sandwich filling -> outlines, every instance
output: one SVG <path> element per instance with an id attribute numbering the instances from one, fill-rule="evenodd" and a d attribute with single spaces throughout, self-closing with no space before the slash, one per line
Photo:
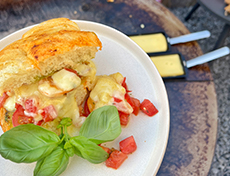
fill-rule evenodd
<path id="1" fill-rule="evenodd" d="M 127 90 L 122 85 L 124 78 L 120 73 L 115 73 L 110 75 L 96 76 L 96 69 L 94 63 L 91 61 L 84 64 L 79 64 L 73 69 L 65 68 L 54 73 L 53 75 L 43 78 L 32 84 L 25 84 L 18 88 L 11 91 L 6 92 L 2 99 L 0 106 L 4 108 L 5 112 L 5 118 L 1 119 L 1 124 L 4 124 L 5 130 L 7 130 L 19 125 L 31 123 L 38 125 L 55 132 L 55 133 L 60 134 L 60 130 L 56 128 L 62 118 L 67 117 L 72 118 L 72 124 L 68 129 L 68 133 L 72 136 L 78 135 L 79 129 L 89 113 L 98 108 L 107 105 L 113 105 L 117 107 L 118 111 L 127 114 L 131 114 L 133 110 L 132 106 L 126 101 Z M 88 108 L 88 112 L 84 111 Z"/>
<path id="2" fill-rule="evenodd" d="M 66 117 L 70 117 L 72 120 L 72 127 L 69 128 L 69 133 L 75 136 L 83 121 L 86 118 L 79 113 L 79 107 L 83 102 L 87 93 L 92 87 L 95 81 L 96 68 L 92 60 L 87 62 L 77 64 L 74 69 L 65 68 L 60 70 L 56 72 L 52 75 L 41 79 L 32 84 L 25 84 L 18 88 L 4 93 L 6 94 L 4 104 L 3 101 L 1 106 L 6 110 L 5 119 L 1 119 L 1 124 L 5 124 L 5 127 L 8 129 L 22 124 L 33 123 L 44 127 L 59 134 L 60 133 L 56 127 L 60 123 L 61 118 Z"/>

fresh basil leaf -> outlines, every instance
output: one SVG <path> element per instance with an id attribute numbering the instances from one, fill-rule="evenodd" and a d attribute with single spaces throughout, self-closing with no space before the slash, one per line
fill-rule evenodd
<path id="1" fill-rule="evenodd" d="M 69 157 L 68 155 L 62 147 L 59 146 L 53 150 L 51 154 L 42 159 L 41 159 L 38 161 L 34 170 L 34 176 L 57 176 L 61 174 L 66 169 L 69 162 Z"/>
<path id="2" fill-rule="evenodd" d="M 80 130 L 80 135 L 84 136 L 94 142 L 98 144 L 109 141 L 113 141 L 115 139 L 119 136 L 121 132 L 121 128 L 119 116 L 118 111 L 116 107 L 111 105 L 107 105 L 109 106 L 104 106 L 99 108 L 95 110 L 87 117 Z"/>
<path id="3" fill-rule="evenodd" d="M 65 143 L 64 148 L 66 151 L 66 153 L 69 154 L 67 155 L 71 157 L 74 156 L 75 152 L 74 153 L 74 148 L 70 143 L 69 141 Z"/>
<path id="4" fill-rule="evenodd" d="M 75 154 L 80 157 L 83 158 L 84 158 L 84 157 L 79 149 L 75 147 L 71 144 L 69 143 L 73 148 L 72 147 L 74 154 Z"/>
<path id="5" fill-rule="evenodd" d="M 48 155 L 59 145 L 60 141 L 60 139 L 57 134 L 54 133 L 39 126 L 31 124 L 27 124 L 25 125 L 20 125 L 11 129 L 0 136 L 0 154 L 5 158 L 17 163 L 30 163 L 38 160 Z"/>
<path id="6" fill-rule="evenodd" d="M 76 151 L 80 152 L 82 157 L 92 163 L 97 164 L 103 162 L 108 158 L 109 154 L 106 152 L 99 146 L 95 143 L 86 138 L 87 137 L 81 136 L 75 136 L 70 139 L 70 143 L 75 147 Z M 77 153 L 76 153 L 77 155 L 79 154 Z"/>
<path id="7" fill-rule="evenodd" d="M 72 119 L 67 117 L 63 118 L 62 117 L 62 121 L 61 119 L 59 126 L 58 124 L 57 128 L 60 128 L 64 126 L 68 126 L 67 127 L 71 125 L 72 123 Z"/>

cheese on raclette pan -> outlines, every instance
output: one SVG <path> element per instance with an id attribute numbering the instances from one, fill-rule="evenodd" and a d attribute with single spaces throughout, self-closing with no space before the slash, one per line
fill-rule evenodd
<path id="1" fill-rule="evenodd" d="M 130 38 L 142 48 L 145 52 L 150 53 L 159 52 L 163 52 L 167 51 L 168 47 L 168 45 L 166 37 L 161 33 L 156 33 L 154 34 L 150 34 L 135 36 L 130 36 Z"/>
<path id="2" fill-rule="evenodd" d="M 158 71 L 162 77 L 169 77 L 180 76 L 185 74 L 183 65 L 182 65 L 180 57 L 178 54 L 168 54 L 170 55 L 153 56 L 150 57 L 153 62 L 155 65 Z"/>

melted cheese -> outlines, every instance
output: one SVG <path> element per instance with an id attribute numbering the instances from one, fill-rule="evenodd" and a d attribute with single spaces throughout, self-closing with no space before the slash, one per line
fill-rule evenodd
<path id="1" fill-rule="evenodd" d="M 73 95 L 72 94 L 73 92 L 63 95 L 57 97 L 53 97 L 51 98 L 44 95 L 39 92 L 41 91 L 38 91 L 38 83 L 33 83 L 35 84 L 25 85 L 21 86 L 20 88 L 15 91 L 16 100 L 16 104 L 17 103 L 23 104 L 23 100 L 33 97 L 39 100 L 39 105 L 38 109 L 42 109 L 50 105 L 54 105 L 55 108 L 58 112 L 59 116 L 65 117 L 64 116 L 72 117 L 74 116 L 72 111 L 69 109 L 74 108 L 78 109 L 77 103 Z"/>
<path id="2" fill-rule="evenodd" d="M 159 52 L 163 52 L 167 51 L 168 47 L 168 43 L 166 37 L 161 33 L 157 33 L 155 34 L 149 34 L 137 36 L 130 36 L 130 38 L 140 46 L 145 52 L 150 53 Z"/>
<path id="3" fill-rule="evenodd" d="M 154 56 L 150 57 L 162 77 L 170 77 L 183 75 L 185 74 L 184 71 L 183 65 L 182 65 L 180 57 L 178 54 L 169 54 L 171 55 Z"/>
<path id="4" fill-rule="evenodd" d="M 12 97 L 9 97 L 6 101 L 4 105 L 4 108 L 8 111 L 14 111 L 15 109 L 15 96 L 10 96 Z"/>
<path id="5" fill-rule="evenodd" d="M 86 64 L 77 64 L 75 68 L 75 69 L 78 73 L 80 76 L 95 76 L 96 72 L 96 68 L 95 64 L 91 61 L 90 61 Z"/>
<path id="6" fill-rule="evenodd" d="M 52 80 L 44 79 L 40 81 L 38 86 L 38 90 L 43 94 L 46 96 L 51 97 L 56 97 L 61 95 L 65 93 L 66 92 L 62 90 L 56 86 L 57 85 L 52 84 Z"/>
<path id="7" fill-rule="evenodd" d="M 125 101 L 124 97 L 126 93 L 125 87 L 121 86 L 121 78 L 124 79 L 122 75 L 120 73 L 116 73 L 109 76 L 99 76 L 95 86 L 91 92 L 90 95 L 90 97 L 94 103 L 94 109 L 96 109 L 105 105 L 114 105 L 118 108 L 117 109 L 129 114 L 132 113 L 133 110 L 131 106 Z M 115 103 L 114 101 L 114 97 L 119 98 L 117 99 L 123 100 L 119 103 Z"/>
<path id="8" fill-rule="evenodd" d="M 81 79 L 76 74 L 71 72 L 64 69 L 61 70 L 53 74 L 52 77 L 53 81 L 56 86 L 64 91 L 69 91 L 77 87 L 81 84 Z"/>
<path id="9" fill-rule="evenodd" d="M 114 81 L 111 77 L 102 77 L 100 78 L 99 78 L 95 86 L 90 94 L 91 99 L 95 102 L 96 102 L 95 107 L 96 108 L 106 105 L 112 105 L 113 101 L 113 97 L 115 93 L 119 97 L 123 94 L 125 94 L 125 89 Z M 119 94 L 120 91 L 120 96 Z"/>
<path id="10" fill-rule="evenodd" d="M 15 90 L 15 102 L 13 103 L 19 103 L 23 105 L 23 100 L 27 99 L 32 97 L 38 99 L 39 101 L 38 109 L 42 109 L 50 105 L 53 105 L 58 114 L 59 118 L 54 120 L 55 121 L 45 123 L 44 127 L 53 131 L 56 131 L 56 124 L 59 124 L 60 118 L 64 117 L 68 117 L 72 119 L 73 124 L 71 128 L 70 126 L 69 133 L 70 135 L 74 135 L 78 134 L 79 128 L 75 128 L 79 126 L 78 122 L 79 123 L 81 123 L 82 119 L 78 121 L 79 117 L 80 119 L 79 110 L 76 99 L 75 100 L 75 95 L 78 90 L 79 89 L 76 89 L 64 95 L 59 96 L 50 98 L 41 93 L 38 89 L 38 83 L 33 83 L 35 84 L 21 86 L 19 89 Z M 38 114 L 33 120 L 38 121 L 42 119 L 40 115 Z"/>

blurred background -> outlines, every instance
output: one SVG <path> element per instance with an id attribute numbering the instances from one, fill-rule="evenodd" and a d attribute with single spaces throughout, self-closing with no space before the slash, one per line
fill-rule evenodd
<path id="1" fill-rule="evenodd" d="M 229 55 L 227 56 L 208 63 L 214 80 L 217 95 L 218 111 L 218 134 L 216 147 L 212 165 L 210 171 L 209 175 L 225 176 L 230 175 L 230 119 L 230 57 Z M 197 41 L 202 49 L 203 53 L 209 52 L 213 49 L 218 38 L 225 24 L 221 19 L 216 17 L 216 16 L 200 6 L 192 15 L 190 19 L 186 22 L 184 19 L 193 6 L 197 2 L 194 0 L 186 0 L 182 1 L 178 0 L 162 0 L 162 3 L 170 9 L 184 24 L 188 28 L 190 32 L 200 31 L 205 29 L 211 31 L 211 37 L 205 40 Z M 225 39 L 224 46 L 230 46 L 230 36 L 228 33 L 228 37 Z"/>

